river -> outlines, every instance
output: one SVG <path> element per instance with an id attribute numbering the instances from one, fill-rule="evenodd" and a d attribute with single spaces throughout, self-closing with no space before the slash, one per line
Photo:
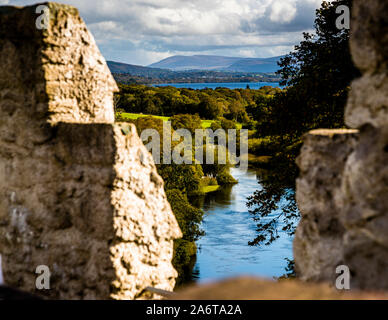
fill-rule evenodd
<path id="1" fill-rule="evenodd" d="M 256 237 L 255 224 L 246 206 L 247 198 L 260 187 L 257 177 L 257 171 L 250 169 L 246 172 L 236 168 L 231 168 L 231 174 L 240 182 L 233 186 L 225 187 L 214 193 L 209 194 L 204 197 L 200 204 L 205 213 L 202 228 L 206 234 L 197 241 L 198 250 L 196 263 L 194 267 L 192 276 L 194 281 L 205 282 L 239 275 L 252 275 L 269 278 L 277 277 L 285 274 L 287 263 L 286 258 L 292 259 L 292 238 L 283 232 L 279 234 L 280 238 L 269 246 L 257 247 L 248 246 L 248 242 Z"/>

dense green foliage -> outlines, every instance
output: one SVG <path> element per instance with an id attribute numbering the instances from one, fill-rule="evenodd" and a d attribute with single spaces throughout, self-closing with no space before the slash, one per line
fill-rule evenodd
<path id="1" fill-rule="evenodd" d="M 185 88 L 165 87 L 153 87 L 142 85 L 127 85 L 119 84 L 120 92 L 117 96 L 117 110 L 129 113 L 139 113 L 162 116 L 172 116 L 180 114 L 186 114 L 197 115 L 202 119 L 214 120 L 222 118 L 236 121 L 248 126 L 252 124 L 245 109 L 250 106 L 256 106 L 256 100 L 259 100 L 261 96 L 272 95 L 282 90 L 271 87 L 264 87 L 259 90 L 218 88 L 214 90 L 210 89 L 194 90 Z"/>
<path id="2" fill-rule="evenodd" d="M 197 115 L 181 114 L 177 114 L 179 115 L 175 115 L 170 118 L 172 129 L 177 130 L 183 128 L 188 129 L 193 136 L 195 134 L 195 130 L 200 129 L 202 129 L 202 125 L 200 117 L 196 114 Z"/>
<path id="3" fill-rule="evenodd" d="M 337 30 L 335 22 L 338 16 L 335 12 L 336 7 L 340 5 L 352 5 L 350 0 L 342 0 L 329 3 L 324 1 L 321 8 L 317 12 L 315 24 L 316 34 L 304 33 L 304 40 L 296 47 L 294 51 L 281 60 L 279 73 L 282 77 L 284 84 L 289 86 L 288 90 L 276 96 L 270 105 L 269 115 L 270 123 L 266 127 L 271 130 L 272 135 L 291 135 L 291 138 L 297 138 L 306 131 L 319 127 L 330 128 L 344 127 L 344 108 L 347 98 L 350 83 L 354 78 L 359 76 L 359 72 L 353 64 L 350 53 L 349 42 L 349 29 Z"/>
<path id="4" fill-rule="evenodd" d="M 166 192 L 168 200 L 174 213 L 183 235 L 182 239 L 175 240 L 174 245 L 174 255 L 173 264 L 179 273 L 179 277 L 177 280 L 177 285 L 179 285 L 190 278 L 191 271 L 194 263 L 194 258 L 196 254 L 196 249 L 195 241 L 204 234 L 198 225 L 202 222 L 203 212 L 194 206 L 190 204 L 186 194 L 179 189 L 167 189 Z"/>
<path id="5" fill-rule="evenodd" d="M 126 113 L 119 109 L 116 115 L 116 120 L 120 122 L 125 122 L 135 120 L 141 117 L 146 117 L 150 115 L 131 113 Z M 202 129 L 210 128 L 213 123 L 217 121 L 215 120 L 201 120 L 201 123 Z M 154 118 L 156 118 L 160 119 L 164 121 L 168 121 L 173 117 L 157 116 L 153 115 Z M 237 127 L 241 127 L 241 124 L 237 123 Z"/>

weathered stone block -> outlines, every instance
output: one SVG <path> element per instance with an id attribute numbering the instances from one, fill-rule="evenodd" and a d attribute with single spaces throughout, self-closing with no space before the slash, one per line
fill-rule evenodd
<path id="1" fill-rule="evenodd" d="M 173 240 L 182 236 L 164 192 L 163 181 L 158 175 L 152 157 L 145 148 L 132 125 L 114 125 L 113 92 L 118 89 L 104 60 L 76 10 L 72 7 L 48 3 L 51 18 L 48 30 L 36 30 L 35 25 L 35 6 L 23 8 L 0 7 L 0 123 L 0 249 L 5 284 L 51 298 L 70 299 L 129 299 L 144 298 L 144 290 L 148 285 L 167 290 L 173 290 L 177 274 L 171 263 L 173 252 Z M 51 273 L 50 291 L 35 290 L 36 269 L 40 265 L 49 266 Z"/>
<path id="2" fill-rule="evenodd" d="M 300 174 L 296 184 L 296 197 L 302 217 L 297 229 L 294 241 L 294 254 L 296 265 L 296 270 L 303 280 L 321 281 L 325 280 L 332 281 L 335 277 L 335 267 L 342 264 L 343 237 L 345 230 L 340 218 L 341 210 L 336 204 L 336 199 L 340 192 L 342 177 L 346 162 L 348 157 L 354 149 L 357 141 L 358 131 L 341 129 L 335 130 L 326 130 L 322 129 L 312 131 L 305 135 L 301 155 L 297 158 L 297 163 L 300 169 Z"/>
<path id="3" fill-rule="evenodd" d="M 114 123 L 113 94 L 118 88 L 106 64 L 105 60 L 100 53 L 91 34 L 78 14 L 78 10 L 72 7 L 49 2 L 44 4 L 49 8 L 49 23 L 47 29 L 37 30 L 36 21 L 39 15 L 35 13 L 37 6 L 24 7 L 0 7 L 0 55 L 2 59 L 2 76 L 0 82 L 0 94 L 5 94 L 5 89 L 11 86 L 19 88 L 18 82 L 22 82 L 35 95 L 36 101 L 44 103 L 45 107 L 42 112 L 50 113 L 49 122 L 73 122 L 84 123 L 93 122 Z M 19 93 L 15 96 L 25 101 Z"/>
<path id="4" fill-rule="evenodd" d="M 361 78 L 353 81 L 345 112 L 345 118 L 347 126 L 354 128 L 358 128 L 368 124 L 375 127 L 388 126 L 388 73 L 384 74 L 365 75 Z"/>
<path id="5" fill-rule="evenodd" d="M 370 1 L 358 0 L 353 0 L 351 28 L 351 46 L 352 56 L 355 63 L 363 73 L 388 72 L 388 23 L 387 19 L 388 5 L 387 1 L 381 0 Z"/>
<path id="6" fill-rule="evenodd" d="M 376 127 L 388 125 L 388 19 L 388 3 L 382 0 L 376 1 L 372 1 L 354 0 L 353 6 L 350 43 L 352 56 L 356 66 L 362 71 L 363 76 L 352 83 L 352 88 L 345 114 L 346 124 L 353 128 L 359 128 L 366 123 Z"/>

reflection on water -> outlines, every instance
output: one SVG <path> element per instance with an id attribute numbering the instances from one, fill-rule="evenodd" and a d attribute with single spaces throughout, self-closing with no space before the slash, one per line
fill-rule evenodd
<path id="1" fill-rule="evenodd" d="M 199 199 L 198 205 L 204 210 L 205 214 L 202 227 L 206 233 L 197 243 L 198 247 L 197 258 L 192 277 L 200 282 L 240 275 L 252 275 L 270 278 L 283 275 L 287 264 L 286 258 L 292 258 L 292 238 L 282 232 L 279 239 L 269 246 L 255 247 L 248 246 L 248 242 L 256 238 L 255 224 L 246 206 L 247 198 L 252 195 L 254 191 L 260 188 L 255 169 L 244 172 L 237 168 L 232 168 L 231 173 L 240 182 L 236 185 L 227 187 Z"/>

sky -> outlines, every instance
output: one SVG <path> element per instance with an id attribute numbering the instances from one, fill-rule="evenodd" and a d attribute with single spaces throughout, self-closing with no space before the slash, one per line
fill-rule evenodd
<path id="1" fill-rule="evenodd" d="M 302 33 L 306 31 L 313 31 L 313 24 L 316 10 L 323 0 L 77 0 L 57 0 L 57 2 L 69 4 L 78 8 L 82 17 L 93 35 L 104 57 L 108 60 L 140 65 L 148 65 L 173 55 L 183 55 L 206 54 L 238 57 L 261 58 L 282 55 L 292 51 L 293 47 L 302 40 Z M 38 2 L 25 0 L 0 0 L 0 5 L 29 5 Z"/>

